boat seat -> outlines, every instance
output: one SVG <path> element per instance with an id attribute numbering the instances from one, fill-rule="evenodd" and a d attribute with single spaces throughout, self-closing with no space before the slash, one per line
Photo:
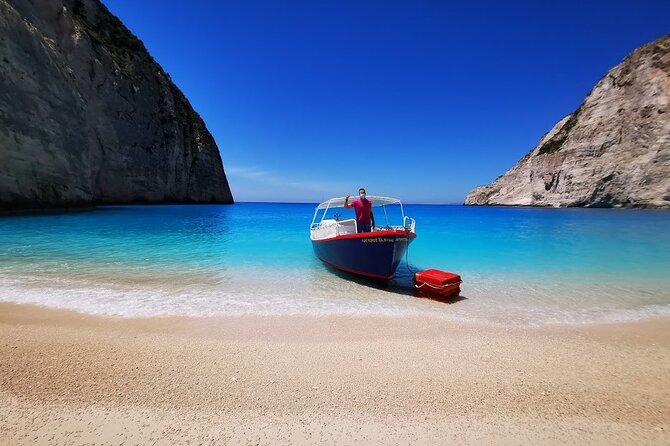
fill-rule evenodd
<path id="1" fill-rule="evenodd" d="M 324 238 L 333 237 L 337 235 L 354 234 L 357 232 L 355 219 L 339 220 L 339 221 L 332 219 L 324 219 L 321 223 L 318 230 L 319 238 Z"/>
<path id="2" fill-rule="evenodd" d="M 353 234 L 357 233 L 356 223 L 354 219 L 350 219 L 346 220 L 342 220 L 338 222 L 338 233 L 339 235 L 348 234 Z"/>

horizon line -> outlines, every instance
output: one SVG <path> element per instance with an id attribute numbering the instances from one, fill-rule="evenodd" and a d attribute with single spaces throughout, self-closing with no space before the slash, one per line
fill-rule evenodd
<path id="1" fill-rule="evenodd" d="M 248 203 L 269 204 L 318 204 L 321 202 L 315 201 L 267 201 L 259 200 L 261 201 L 249 200 L 234 201 L 234 204 Z M 413 202 L 400 200 L 404 205 L 411 204 L 424 205 L 447 206 L 461 206 L 466 205 L 462 202 L 458 203 L 429 203 Z"/>

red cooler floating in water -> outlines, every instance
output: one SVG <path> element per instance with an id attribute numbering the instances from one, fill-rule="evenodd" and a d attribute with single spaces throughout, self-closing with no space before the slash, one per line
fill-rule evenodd
<path id="1" fill-rule="evenodd" d="M 415 290 L 422 293 L 444 297 L 455 297 L 459 295 L 460 291 L 460 285 L 462 282 L 460 275 L 435 269 L 427 270 L 415 273 L 414 280 Z"/>

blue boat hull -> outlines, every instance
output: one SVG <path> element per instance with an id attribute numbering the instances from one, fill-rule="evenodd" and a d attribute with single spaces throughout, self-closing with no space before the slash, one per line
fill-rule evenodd
<path id="1" fill-rule="evenodd" d="M 392 278 L 409 245 L 415 239 L 415 234 L 411 232 L 399 231 L 380 231 L 380 232 L 345 235 L 322 240 L 311 240 L 316 256 L 323 262 L 335 268 L 351 273 L 372 278 L 387 280 Z"/>

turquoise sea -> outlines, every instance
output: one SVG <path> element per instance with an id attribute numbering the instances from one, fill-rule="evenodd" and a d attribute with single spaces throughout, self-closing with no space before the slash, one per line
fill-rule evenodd
<path id="1" fill-rule="evenodd" d="M 387 287 L 332 271 L 315 258 L 309 238 L 309 228 L 315 204 L 240 203 L 226 206 L 107 206 L 93 211 L 45 215 L 0 217 L 0 301 L 36 304 L 98 314 L 132 317 L 177 315 L 296 314 L 412 315 L 425 314 L 457 320 L 469 320 L 497 324 L 534 325 L 632 320 L 670 314 L 670 211 L 603 209 L 562 209 L 405 205 L 405 213 L 417 219 L 417 238 L 393 280 Z M 414 297 L 411 287 L 411 270 L 436 268 L 462 274 L 462 300 L 446 302 Z"/>

